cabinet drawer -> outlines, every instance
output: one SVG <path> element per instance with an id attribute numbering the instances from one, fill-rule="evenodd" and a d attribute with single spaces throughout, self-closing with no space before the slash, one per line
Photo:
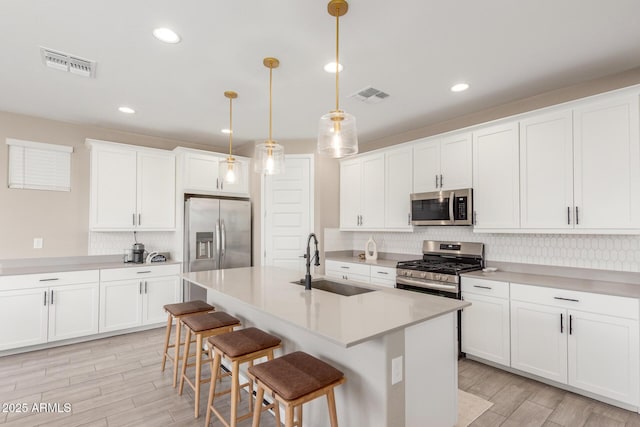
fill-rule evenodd
<path id="1" fill-rule="evenodd" d="M 108 281 L 134 279 L 142 279 L 152 277 L 156 277 L 180 274 L 180 264 L 156 265 L 143 264 L 137 267 L 131 267 L 108 269 L 100 270 L 100 275 L 101 281 Z"/>
<path id="2" fill-rule="evenodd" d="M 396 269 L 391 267 L 383 267 L 373 265 L 370 267 L 371 271 L 370 275 L 373 280 L 374 278 L 383 280 L 392 281 L 395 283 L 396 277 Z"/>
<path id="3" fill-rule="evenodd" d="M 353 274 L 362 275 L 369 277 L 371 270 L 370 265 L 366 264 L 362 264 L 327 260 L 326 263 L 326 271 L 336 271 L 344 273 L 349 273 Z"/>
<path id="4" fill-rule="evenodd" d="M 41 287 L 58 286 L 73 284 L 96 282 L 99 280 L 99 270 L 84 270 L 82 271 L 60 272 L 4 276 L 0 277 L 0 290 L 20 289 L 24 289 Z"/>
<path id="5" fill-rule="evenodd" d="M 584 311 L 588 312 L 633 319 L 639 319 L 639 303 L 638 299 L 585 292 L 512 283 L 511 286 L 511 299 L 521 301 Z"/>
<path id="6" fill-rule="evenodd" d="M 499 298 L 508 299 L 509 297 L 509 283 L 505 282 L 481 279 L 465 277 L 462 277 L 461 286 L 462 293 L 466 293 L 491 296 Z"/>

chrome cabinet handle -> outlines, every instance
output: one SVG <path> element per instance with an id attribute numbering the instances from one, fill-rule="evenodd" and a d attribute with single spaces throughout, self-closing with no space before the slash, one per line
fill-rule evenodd
<path id="1" fill-rule="evenodd" d="M 561 335 L 564 331 L 563 320 L 563 313 L 560 313 L 560 329 Z"/>
<path id="2" fill-rule="evenodd" d="M 142 295 L 142 281 L 140 281 L 139 284 L 139 294 Z"/>
<path id="3" fill-rule="evenodd" d="M 491 287 L 478 285 L 474 285 L 475 288 L 478 288 L 491 290 L 493 288 Z"/>
<path id="4" fill-rule="evenodd" d="M 576 205 L 575 210 L 575 221 L 576 225 L 579 225 L 579 209 Z"/>
<path id="5" fill-rule="evenodd" d="M 570 208 L 568 205 L 567 210 L 567 224 L 569 225 L 571 224 L 570 219 Z"/>
<path id="6" fill-rule="evenodd" d="M 54 292 L 52 289 L 50 292 L 50 305 L 53 305 L 54 303 Z"/>
<path id="7" fill-rule="evenodd" d="M 436 173 L 435 178 L 435 188 L 438 188 L 438 176 Z"/>
<path id="8" fill-rule="evenodd" d="M 147 281 L 144 281 L 144 293 L 147 294 L 148 292 L 148 285 Z"/>
<path id="9" fill-rule="evenodd" d="M 142 274 L 151 273 L 151 271 L 149 270 L 145 270 L 147 271 L 138 271 L 137 274 Z"/>
<path id="10" fill-rule="evenodd" d="M 408 225 L 411 225 L 411 213 L 408 213 Z"/>
<path id="11" fill-rule="evenodd" d="M 47 304 L 47 295 L 48 293 L 45 289 L 44 294 L 44 301 L 43 305 L 46 306 Z"/>
<path id="12" fill-rule="evenodd" d="M 224 180 L 221 180 L 220 183 L 220 189 L 223 190 L 224 188 Z"/>
<path id="13" fill-rule="evenodd" d="M 141 215 L 139 212 L 138 217 L 138 224 L 140 227 L 141 223 Z"/>
<path id="14" fill-rule="evenodd" d="M 443 176 L 444 175 L 440 174 L 440 188 L 444 187 L 443 186 Z"/>
<path id="15" fill-rule="evenodd" d="M 386 275 L 390 274 L 388 272 L 378 271 L 377 272 L 378 274 L 382 274 Z"/>
<path id="16" fill-rule="evenodd" d="M 340 268 L 345 269 L 350 269 L 350 267 L 346 266 L 340 266 Z"/>
<path id="17" fill-rule="evenodd" d="M 554 297 L 554 299 L 566 301 L 575 302 L 579 302 L 579 300 L 577 299 L 568 298 L 560 297 Z"/>
<path id="18" fill-rule="evenodd" d="M 569 316 L 569 335 L 572 335 L 573 330 L 572 327 L 572 317 L 574 316 L 570 315 Z"/>
<path id="19" fill-rule="evenodd" d="M 136 213 L 132 213 L 132 225 L 134 226 L 136 225 L 135 214 Z"/>
<path id="20" fill-rule="evenodd" d="M 55 281 L 59 280 L 59 278 L 48 278 L 46 279 L 41 279 L 39 280 L 40 282 Z"/>
<path id="21" fill-rule="evenodd" d="M 216 188 L 218 189 L 220 188 L 219 179 L 220 178 L 216 178 Z"/>
<path id="22" fill-rule="evenodd" d="M 477 211 L 474 210 L 473 213 L 473 224 L 477 225 Z"/>

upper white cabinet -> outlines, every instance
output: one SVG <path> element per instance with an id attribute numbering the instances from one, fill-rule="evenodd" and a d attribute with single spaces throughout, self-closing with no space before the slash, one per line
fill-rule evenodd
<path id="1" fill-rule="evenodd" d="M 429 138 L 415 144 L 413 148 L 413 192 L 417 193 L 466 188 L 472 187 L 472 133 L 466 132 L 440 137 Z"/>
<path id="2" fill-rule="evenodd" d="M 412 173 L 412 158 L 413 152 L 411 147 L 405 147 L 385 152 L 385 185 L 384 189 L 385 199 L 385 211 L 384 228 L 389 229 L 412 229 L 411 222 L 411 215 L 410 194 L 412 190 L 412 182 L 413 178 Z"/>
<path id="3" fill-rule="evenodd" d="M 340 179 L 340 229 L 379 229 L 385 226 L 385 157 L 383 152 L 370 155 L 365 155 L 341 162 L 340 168 L 341 172 Z"/>
<path id="4" fill-rule="evenodd" d="M 518 228 L 520 223 L 519 202 L 519 171 L 518 122 L 512 122 L 481 128 L 473 132 L 473 174 L 475 229 L 483 229 Z"/>
<path id="5" fill-rule="evenodd" d="M 574 109 L 574 155 L 575 227 L 582 229 L 619 229 L 638 228 L 640 224 L 640 151 L 638 95 L 624 97 L 606 98 L 601 101 L 589 103 Z"/>
<path id="6" fill-rule="evenodd" d="M 91 149 L 90 229 L 95 230 L 175 230 L 175 157 L 172 152 L 93 140 L 86 140 Z"/>
<path id="7" fill-rule="evenodd" d="M 227 158 L 226 154 L 208 152 L 200 150 L 188 149 L 183 147 L 179 147 L 174 150 L 178 154 L 179 170 L 181 177 L 181 188 L 185 193 L 200 194 L 229 195 L 247 197 L 249 196 L 249 174 L 250 164 L 249 159 L 243 157 L 233 156 L 240 167 L 234 183 L 225 183 L 220 177 L 220 161 Z"/>

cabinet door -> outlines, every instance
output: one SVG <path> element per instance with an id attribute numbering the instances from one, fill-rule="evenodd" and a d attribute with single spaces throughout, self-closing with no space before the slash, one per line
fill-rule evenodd
<path id="1" fill-rule="evenodd" d="M 348 160 L 340 163 L 340 229 L 356 229 L 359 225 L 359 217 L 361 214 L 361 194 L 362 190 L 361 179 L 362 172 L 361 163 L 359 159 Z"/>
<path id="2" fill-rule="evenodd" d="M 143 291 L 142 280 L 120 280 L 122 281 L 100 282 L 100 315 L 99 332 L 106 332 L 140 326 L 142 321 L 142 295 Z"/>
<path id="3" fill-rule="evenodd" d="M 638 321 L 634 320 L 570 310 L 569 312 L 571 327 L 568 340 L 568 373 L 569 385 L 632 405 L 638 405 L 638 392 L 639 382 L 638 367 L 639 350 Z"/>
<path id="4" fill-rule="evenodd" d="M 242 160 L 236 159 L 237 164 L 238 172 L 236 176 L 236 181 L 233 183 L 226 183 L 220 178 L 220 190 L 225 193 L 230 193 L 247 196 L 249 195 L 249 162 Z"/>
<path id="5" fill-rule="evenodd" d="M 150 278 L 143 281 L 144 292 L 142 314 L 142 324 L 151 324 L 165 322 L 167 318 L 167 314 L 163 308 L 164 305 L 179 302 L 180 298 L 180 281 L 178 276 L 169 276 L 165 277 Z"/>
<path id="6" fill-rule="evenodd" d="M 391 151 L 385 153 L 385 185 L 384 189 L 385 195 L 385 228 L 404 229 L 411 229 L 411 222 L 410 214 L 411 210 L 410 201 L 410 195 L 412 191 L 412 147 L 408 147 Z"/>
<path id="7" fill-rule="evenodd" d="M 362 185 L 361 183 L 362 198 L 361 227 L 366 228 L 383 228 L 385 219 L 385 196 L 384 192 L 385 184 L 385 166 L 384 153 L 368 156 L 361 158 L 362 164 Z"/>
<path id="8" fill-rule="evenodd" d="M 21 347 L 44 343 L 47 341 L 48 288 L 38 288 L 37 289 L 2 291 L 0 295 L 0 337 L 0 350 L 4 350 Z"/>
<path id="9" fill-rule="evenodd" d="M 510 366 L 510 351 L 509 300 L 487 296 L 464 293 L 463 299 L 472 303 L 472 307 L 467 307 L 462 310 L 462 321 L 461 325 L 462 341 L 462 351 L 506 366 Z"/>
<path id="10" fill-rule="evenodd" d="M 49 295 L 49 305 L 48 342 L 89 335 L 98 333 L 99 283 L 89 283 L 74 285 L 62 286 L 50 288 Z"/>
<path id="11" fill-rule="evenodd" d="M 574 165 L 575 169 L 575 208 L 577 212 L 576 228 L 593 229 L 618 228 L 616 229 L 635 228 L 640 227 L 640 150 L 638 96 L 613 99 L 576 109 L 574 113 L 575 129 Z"/>
<path id="12" fill-rule="evenodd" d="M 184 186 L 185 190 L 209 192 L 215 192 L 219 191 L 219 173 L 218 175 L 219 161 L 224 157 L 212 155 L 191 153 L 186 153 L 184 159 Z"/>
<path id="13" fill-rule="evenodd" d="M 137 221 L 137 229 L 175 229 L 175 158 L 172 153 L 168 155 L 144 152 L 139 152 L 137 163 L 138 174 Z"/>
<path id="14" fill-rule="evenodd" d="M 443 137 L 440 146 L 440 167 L 441 171 L 440 184 L 440 189 L 447 190 L 468 188 L 472 187 L 473 176 L 472 172 L 473 168 L 472 153 L 472 137 L 471 133 L 462 133 Z"/>
<path id="15" fill-rule="evenodd" d="M 439 189 L 440 167 L 440 138 L 431 138 L 418 143 L 413 148 L 413 192 L 417 193 L 437 191 Z"/>
<path id="16" fill-rule="evenodd" d="M 136 210 L 136 152 L 132 150 L 111 150 L 103 148 L 93 148 L 91 152 L 90 228 L 95 229 L 132 229 L 137 225 Z"/>
<path id="17" fill-rule="evenodd" d="M 567 318 L 565 309 L 511 300 L 511 367 L 562 383 L 567 383 Z"/>
<path id="18" fill-rule="evenodd" d="M 518 123 L 509 123 L 481 129 L 473 133 L 473 158 L 475 229 L 519 228 L 519 172 Z"/>
<path id="19" fill-rule="evenodd" d="M 573 228 L 573 140 L 571 111 L 562 111 L 531 118 L 520 122 L 520 160 L 521 226 L 525 228 L 537 228 L 554 229 Z"/>

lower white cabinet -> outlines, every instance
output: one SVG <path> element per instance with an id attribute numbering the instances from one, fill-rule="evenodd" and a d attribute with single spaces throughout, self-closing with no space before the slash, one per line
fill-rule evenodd
<path id="1" fill-rule="evenodd" d="M 48 292 L 46 288 L 42 289 L 10 290 L 0 292 L 0 321 L 3 326 L 0 330 L 0 350 L 4 350 L 45 343 L 47 339 L 48 309 L 45 299 Z"/>
<path id="2" fill-rule="evenodd" d="M 462 310 L 461 319 L 461 346 L 463 352 L 506 366 L 510 366 L 510 335 L 509 312 L 509 283 L 464 277 L 462 281 L 462 299 L 473 304 Z"/>
<path id="3" fill-rule="evenodd" d="M 175 265 L 151 266 L 106 270 L 102 270 L 102 279 L 100 283 L 100 313 L 99 332 L 108 332 L 167 321 L 163 309 L 164 305 L 180 301 L 180 292 L 179 265 Z"/>
<path id="4" fill-rule="evenodd" d="M 95 334 L 98 332 L 99 287 L 97 283 L 82 284 L 54 287 L 49 289 L 48 330 L 48 342 Z"/>
<path id="5" fill-rule="evenodd" d="M 625 403 L 637 406 L 640 386 L 639 369 L 639 351 L 640 343 L 638 323 L 639 307 L 637 299 L 517 284 L 511 283 L 511 367 Z"/>

